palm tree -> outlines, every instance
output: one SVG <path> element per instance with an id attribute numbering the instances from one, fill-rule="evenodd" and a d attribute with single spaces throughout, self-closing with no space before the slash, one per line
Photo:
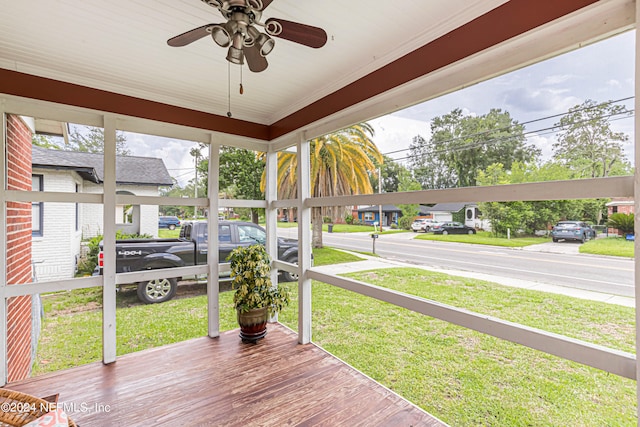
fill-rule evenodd
<path id="1" fill-rule="evenodd" d="M 375 161 L 380 166 L 383 162 L 382 155 L 371 138 L 374 134 L 373 128 L 367 123 L 360 123 L 344 129 L 310 140 L 311 162 L 311 197 L 325 197 L 374 193 L 370 178 L 376 169 Z M 278 156 L 278 198 L 282 200 L 297 197 L 297 164 L 296 153 L 280 152 Z M 314 208 L 312 212 L 313 235 L 312 240 L 313 248 L 322 248 L 322 234 L 323 212 L 322 208 Z M 263 174 L 261 186 L 264 192 L 265 182 L 265 174 Z"/>

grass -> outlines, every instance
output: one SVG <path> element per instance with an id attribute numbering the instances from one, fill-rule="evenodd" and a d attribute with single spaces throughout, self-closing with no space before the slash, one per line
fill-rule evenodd
<path id="1" fill-rule="evenodd" d="M 571 426 L 635 425 L 636 382 L 629 380 L 475 332 L 325 284 L 313 282 L 313 340 L 324 348 L 451 425 L 462 426 L 490 425 L 495 426 Z M 461 308 L 630 352 L 634 351 L 634 309 L 517 288 L 505 287 L 481 281 L 428 272 L 421 269 L 405 268 L 354 273 L 349 276 L 366 282 L 431 299 Z M 173 300 L 159 305 L 137 305 L 126 309 L 126 296 L 119 294 L 117 316 L 118 355 L 206 335 L 206 296 L 200 296 Z M 39 373 L 99 360 L 101 356 L 101 313 L 95 310 L 70 314 L 69 307 L 90 300 L 90 295 L 82 294 L 72 303 L 58 305 L 66 308 L 62 315 L 47 317 L 34 372 Z M 232 305 L 232 292 L 225 292 L 220 295 L 221 330 L 237 328 Z M 280 315 L 280 321 L 295 330 L 297 326 L 297 287 L 291 286 L 293 301 Z M 338 251 L 328 250 L 314 254 L 316 263 L 332 262 Z"/>
<path id="2" fill-rule="evenodd" d="M 541 237 L 519 237 L 510 239 L 495 237 L 489 232 L 479 232 L 476 234 L 469 235 L 465 234 L 436 235 L 431 233 L 421 233 L 416 235 L 415 239 L 463 243 L 477 244 L 510 247 L 521 247 L 538 244 L 550 242 L 551 238 Z"/>
<path id="3" fill-rule="evenodd" d="M 618 237 L 609 237 L 589 241 L 581 245 L 579 249 L 580 254 L 581 253 L 626 257 L 634 258 L 634 242 Z"/>
<path id="4" fill-rule="evenodd" d="M 178 238 L 180 234 L 180 228 L 177 228 L 173 230 L 165 229 L 158 229 L 158 237 L 161 238 Z"/>

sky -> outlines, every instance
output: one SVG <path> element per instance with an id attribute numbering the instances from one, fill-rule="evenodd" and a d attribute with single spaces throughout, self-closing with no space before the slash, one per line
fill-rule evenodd
<path id="1" fill-rule="evenodd" d="M 407 149 L 415 136 L 419 135 L 429 140 L 431 120 L 459 108 L 467 115 L 484 115 L 492 108 L 498 108 L 509 112 L 512 118 L 522 123 L 568 112 L 569 108 L 581 104 L 588 99 L 600 102 L 630 98 L 622 103 L 632 110 L 634 90 L 634 59 L 635 33 L 631 31 L 466 88 L 461 90 L 370 121 L 375 131 L 373 139 L 381 152 L 395 159 L 401 159 L 407 156 Z M 195 143 L 145 135 L 127 134 L 127 141 L 133 155 L 156 157 L 163 159 L 171 175 L 183 186 L 194 176 L 194 159 L 188 152 Z M 541 130 L 553 126 L 561 117 L 526 124 L 527 142 L 541 149 L 545 160 L 551 157 L 556 134 Z M 628 133 L 630 141 L 624 148 L 628 158 L 633 164 L 633 117 L 612 121 L 612 129 Z"/>

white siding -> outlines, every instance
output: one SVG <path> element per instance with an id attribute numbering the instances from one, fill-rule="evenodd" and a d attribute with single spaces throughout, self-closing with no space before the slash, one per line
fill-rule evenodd
<path id="1" fill-rule="evenodd" d="M 92 204 L 78 204 L 79 214 L 79 229 L 76 231 L 76 203 L 44 203 L 43 214 L 43 236 L 33 236 L 32 241 L 32 258 L 35 264 L 38 281 L 53 280 L 60 280 L 74 277 L 81 248 L 81 241 L 102 234 L 103 222 L 103 210 L 102 205 Z M 43 175 L 43 190 L 49 192 L 75 192 L 78 184 L 80 192 L 97 193 L 103 193 L 102 186 L 88 181 L 83 181 L 77 173 L 33 168 L 33 174 Z M 157 237 L 158 229 L 158 206 L 142 205 L 140 209 L 141 216 L 140 223 L 140 234 L 148 234 Z M 158 196 L 157 187 L 145 186 L 118 186 L 118 190 L 124 190 L 136 195 L 145 196 Z"/>
<path id="2" fill-rule="evenodd" d="M 39 281 L 63 279 L 73 277 L 75 273 L 77 259 L 80 253 L 81 231 L 76 229 L 76 203 L 44 203 L 43 212 L 43 236 L 33 236 L 32 241 L 32 259 L 35 264 L 37 277 Z M 53 171 L 33 168 L 33 174 L 43 175 L 43 190 L 48 192 L 52 191 L 59 192 L 76 192 L 76 184 L 83 185 L 80 177 L 74 172 Z"/>
<path id="3" fill-rule="evenodd" d="M 83 238 L 90 238 L 102 234 L 103 216 L 102 205 L 85 205 L 83 211 L 81 225 L 82 223 L 82 234 Z M 158 206 L 142 205 L 140 208 L 140 234 L 148 234 L 157 237 L 158 231 L 158 220 L 159 210 Z M 117 191 L 125 191 L 138 196 L 158 196 L 158 188 L 153 186 L 129 185 L 117 185 Z M 86 182 L 83 190 L 88 193 L 103 193 L 102 185 Z"/>

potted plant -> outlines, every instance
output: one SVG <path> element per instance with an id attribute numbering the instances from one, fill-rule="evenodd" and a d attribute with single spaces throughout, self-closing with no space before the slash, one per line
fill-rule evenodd
<path id="1" fill-rule="evenodd" d="M 243 342 L 255 343 L 266 335 L 269 316 L 278 312 L 290 302 L 290 292 L 285 286 L 273 285 L 270 274 L 270 258 L 264 246 L 256 244 L 251 246 L 239 247 L 233 250 L 229 256 L 232 282 L 232 287 L 235 291 L 234 298 L 234 303 L 241 332 L 240 336 Z"/>

